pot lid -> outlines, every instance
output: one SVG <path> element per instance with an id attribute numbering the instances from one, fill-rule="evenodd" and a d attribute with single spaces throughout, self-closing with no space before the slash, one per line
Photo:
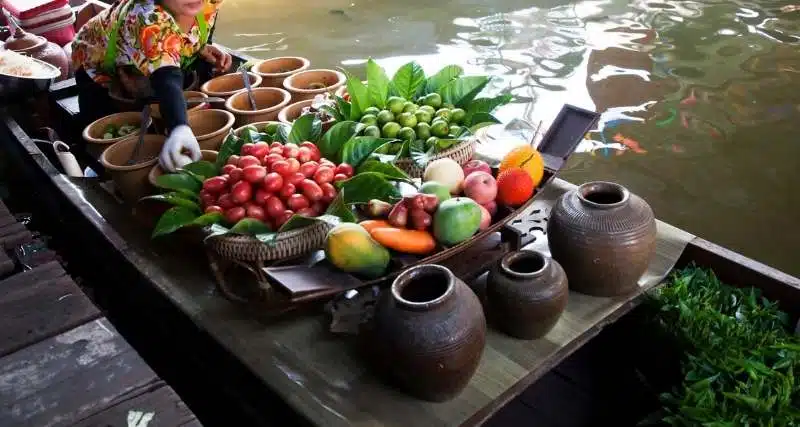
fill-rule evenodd
<path id="1" fill-rule="evenodd" d="M 39 45 L 43 43 L 42 37 L 26 32 L 18 27 L 14 33 L 6 40 L 5 45 L 7 49 L 16 51 L 28 49 Z"/>

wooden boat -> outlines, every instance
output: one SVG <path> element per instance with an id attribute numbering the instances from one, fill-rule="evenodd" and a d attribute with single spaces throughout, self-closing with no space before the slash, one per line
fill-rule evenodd
<path id="1" fill-rule="evenodd" d="M 796 320 L 800 316 L 800 280 L 661 222 L 661 276 L 654 276 L 635 294 L 617 298 L 572 297 L 564 319 L 552 335 L 533 343 L 512 342 L 496 333 L 490 333 L 483 362 L 472 382 L 459 398 L 445 404 L 431 404 L 413 399 L 381 384 L 359 362 L 346 339 L 331 338 L 325 318 L 313 309 L 279 320 L 263 318 L 262 313 L 246 311 L 217 295 L 201 248 L 172 241 L 150 241 L 148 230 L 94 178 L 69 178 L 58 167 L 46 144 L 38 143 L 31 137 L 42 121 L 56 128 L 68 142 L 77 140 L 78 130 L 69 128 L 77 111 L 74 83 L 64 82 L 50 89 L 49 115 L 38 123 L 19 106 L 5 106 L 0 130 L 5 153 L 16 177 L 15 184 L 37 189 L 31 200 L 33 208 L 53 218 L 51 234 L 65 245 L 72 268 L 86 278 L 104 284 L 96 288 L 96 298 L 133 345 L 149 349 L 153 364 L 201 418 L 213 425 L 268 425 L 277 419 L 296 421 L 321 425 L 481 425 L 567 358 L 642 302 L 646 290 L 658 284 L 666 270 L 691 264 L 712 268 L 724 282 L 761 289 Z M 465 270 L 476 259 L 496 258 L 506 250 L 499 237 L 483 246 L 465 251 L 451 268 Z M 546 205 L 534 205 L 523 221 L 536 221 L 546 213 Z M 79 160 L 91 164 L 91 156 L 76 152 Z M 556 188 L 568 188 L 570 184 L 558 180 Z M 295 421 L 285 421 L 281 425 L 294 425 Z M 249 58 L 237 55 L 238 62 Z"/>

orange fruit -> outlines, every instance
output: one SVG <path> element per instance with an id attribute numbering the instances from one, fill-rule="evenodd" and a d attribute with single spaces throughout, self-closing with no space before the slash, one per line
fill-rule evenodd
<path id="1" fill-rule="evenodd" d="M 533 195 L 535 187 L 534 183 L 528 172 L 521 168 L 517 167 L 512 167 L 498 174 L 497 183 L 498 190 L 496 200 L 501 203 L 513 207 L 517 207 L 523 204 L 530 199 Z"/>
<path id="2" fill-rule="evenodd" d="M 544 174 L 544 162 L 541 154 L 533 147 L 526 145 L 513 148 L 503 159 L 499 167 L 499 171 L 502 172 L 511 168 L 516 167 L 522 168 L 532 179 L 534 188 L 540 184 Z"/>

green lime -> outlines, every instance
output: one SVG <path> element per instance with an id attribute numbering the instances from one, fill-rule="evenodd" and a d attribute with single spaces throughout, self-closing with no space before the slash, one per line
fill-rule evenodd
<path id="1" fill-rule="evenodd" d="M 403 112 L 404 105 L 407 101 L 403 98 L 395 96 L 393 96 L 388 99 L 387 104 L 387 108 L 394 114 L 399 114 Z"/>
<path id="2" fill-rule="evenodd" d="M 372 114 L 365 114 L 360 120 L 360 122 L 368 126 L 372 126 L 377 124 L 378 120 L 376 116 Z"/>
<path id="3" fill-rule="evenodd" d="M 449 133 L 449 128 L 448 123 L 442 120 L 437 120 L 432 123 L 430 131 L 432 135 L 439 137 L 447 137 Z"/>
<path id="4" fill-rule="evenodd" d="M 429 112 L 429 113 L 432 117 L 435 113 L 435 108 L 428 105 L 421 105 L 418 110 L 419 111 L 424 111 Z"/>
<path id="5" fill-rule="evenodd" d="M 278 123 L 274 123 L 274 122 L 266 125 L 263 132 L 271 135 L 275 133 L 277 131 L 280 124 Z"/>
<path id="6" fill-rule="evenodd" d="M 450 120 L 451 112 L 449 109 L 445 108 L 440 108 L 440 109 L 436 111 L 435 116 L 437 118 L 441 118 L 449 122 Z"/>
<path id="7" fill-rule="evenodd" d="M 419 106 L 418 105 L 414 103 L 409 101 L 410 102 L 405 102 L 403 108 L 403 112 L 413 113 L 418 110 Z"/>
<path id="8" fill-rule="evenodd" d="M 417 125 L 417 120 L 413 113 L 404 112 L 397 116 L 397 121 L 401 126 L 408 127 L 412 128 Z"/>
<path id="9" fill-rule="evenodd" d="M 426 110 L 418 109 L 414 114 L 416 118 L 418 123 L 429 123 L 431 122 L 433 117 L 432 113 Z"/>
<path id="10" fill-rule="evenodd" d="M 380 110 L 379 108 L 372 106 L 374 107 L 369 107 L 364 110 L 363 113 L 364 114 L 371 114 L 376 116 L 379 114 Z"/>
<path id="11" fill-rule="evenodd" d="M 384 124 L 381 130 L 381 135 L 385 138 L 396 138 L 398 133 L 401 128 L 400 124 L 395 122 L 389 122 Z"/>
<path id="12" fill-rule="evenodd" d="M 378 138 L 381 137 L 381 131 L 379 127 L 375 125 L 371 125 L 366 127 L 363 131 L 363 135 L 366 136 L 370 136 Z"/>
<path id="13" fill-rule="evenodd" d="M 455 123 L 460 124 L 463 122 L 466 117 L 466 111 L 460 108 L 454 108 L 456 109 L 452 109 L 450 113 L 451 117 L 451 122 Z"/>
<path id="14" fill-rule="evenodd" d="M 434 108 L 439 108 L 442 104 L 442 99 L 440 95 L 436 93 L 433 93 L 426 95 L 423 100 L 424 104 Z"/>
<path id="15" fill-rule="evenodd" d="M 455 108 L 456 107 L 452 104 L 448 103 L 443 103 L 442 106 L 442 108 L 446 108 L 451 110 Z"/>
<path id="16" fill-rule="evenodd" d="M 462 127 L 458 125 L 450 125 L 450 130 L 449 134 L 454 136 L 456 137 L 460 135 L 462 131 Z"/>
<path id="17" fill-rule="evenodd" d="M 432 137 L 427 138 L 425 142 L 425 149 L 428 150 L 432 147 L 436 146 L 439 140 L 439 138 L 435 136 L 430 136 Z"/>
<path id="18" fill-rule="evenodd" d="M 431 135 L 431 128 L 429 124 L 425 122 L 420 122 L 416 125 L 415 130 L 418 138 L 423 139 L 423 140 L 429 138 Z"/>
<path id="19" fill-rule="evenodd" d="M 377 120 L 379 125 L 383 125 L 387 123 L 391 122 L 395 120 L 394 114 L 391 112 L 387 110 L 381 110 L 377 116 Z"/>
<path id="20" fill-rule="evenodd" d="M 402 127 L 397 134 L 397 138 L 406 141 L 406 140 L 411 141 L 415 140 L 416 138 L 416 134 L 414 130 L 415 129 L 413 129 L 409 127 Z"/>

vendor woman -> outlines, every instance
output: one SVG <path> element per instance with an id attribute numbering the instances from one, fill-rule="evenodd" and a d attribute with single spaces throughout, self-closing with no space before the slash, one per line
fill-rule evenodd
<path id="1" fill-rule="evenodd" d="M 72 59 L 79 91 L 79 107 L 83 120 L 89 122 L 115 112 L 114 104 L 109 95 L 109 88 L 120 87 L 144 104 L 145 99 L 152 97 L 158 101 L 168 135 L 159 159 L 161 166 L 167 170 L 172 171 L 200 158 L 200 147 L 187 122 L 187 107 L 183 92 L 183 71 L 189 70 L 198 56 L 211 64 L 216 72 L 222 72 L 231 67 L 231 55 L 208 43 L 222 0 L 117 0 L 111 7 L 91 19 L 81 28 L 73 42 Z"/>

